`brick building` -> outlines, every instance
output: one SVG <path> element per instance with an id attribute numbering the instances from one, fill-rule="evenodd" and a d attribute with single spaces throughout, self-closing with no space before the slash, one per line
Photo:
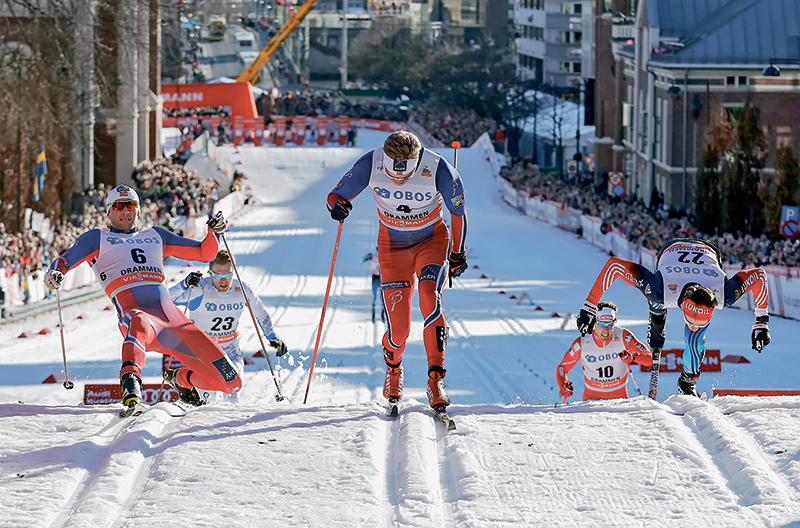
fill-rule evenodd
<path id="1" fill-rule="evenodd" d="M 738 110 L 748 102 L 760 111 L 760 123 L 769 142 L 769 156 L 764 171 L 771 171 L 778 147 L 789 146 L 800 156 L 800 3 L 795 0 L 710 0 L 706 2 L 689 2 L 681 0 L 641 0 L 633 21 L 619 12 L 598 16 L 598 42 L 611 31 L 611 40 L 605 45 L 597 45 L 596 160 L 598 173 L 617 171 L 624 175 L 627 191 L 648 203 L 658 192 L 668 205 L 680 210 L 694 211 L 693 197 L 698 166 L 702 165 L 704 135 L 714 108 L 724 108 L 734 120 Z M 614 3 L 600 0 L 601 8 Z M 771 63 L 777 68 L 764 71 Z"/>

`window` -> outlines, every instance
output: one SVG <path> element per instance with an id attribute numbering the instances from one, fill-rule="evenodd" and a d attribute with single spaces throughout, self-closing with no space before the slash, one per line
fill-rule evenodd
<path id="1" fill-rule="evenodd" d="M 575 73 L 580 73 L 582 69 L 582 63 L 580 62 L 574 62 L 572 65 L 572 72 Z"/>

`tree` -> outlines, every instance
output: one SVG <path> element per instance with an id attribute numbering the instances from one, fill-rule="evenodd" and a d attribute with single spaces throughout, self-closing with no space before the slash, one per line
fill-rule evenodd
<path id="1" fill-rule="evenodd" d="M 724 205 L 722 213 L 723 227 L 726 231 L 734 231 L 738 230 L 755 235 L 761 233 L 765 226 L 764 205 L 759 195 L 759 169 L 763 168 L 767 152 L 767 141 L 759 125 L 759 110 L 748 103 L 739 112 L 735 128 L 735 138 L 723 160 L 723 199 Z"/>
<path id="2" fill-rule="evenodd" d="M 787 146 L 778 149 L 776 153 L 775 172 L 772 176 L 762 175 L 759 191 L 765 207 L 764 213 L 767 229 L 772 239 L 778 239 L 782 236 L 780 222 L 783 206 L 798 206 L 798 191 L 800 191 L 800 165 L 791 148 Z"/>
<path id="3" fill-rule="evenodd" d="M 701 231 L 707 233 L 714 233 L 720 229 L 720 220 L 723 208 L 722 203 L 721 162 L 724 154 L 729 151 L 734 141 L 735 133 L 733 125 L 729 120 L 727 115 L 721 107 L 717 106 L 710 110 L 710 123 L 704 135 L 704 143 L 703 164 L 697 178 L 695 191 L 696 201 L 695 209 Z"/>

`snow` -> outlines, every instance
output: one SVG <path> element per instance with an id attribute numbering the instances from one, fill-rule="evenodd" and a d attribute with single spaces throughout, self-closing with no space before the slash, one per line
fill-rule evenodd
<path id="1" fill-rule="evenodd" d="M 381 393 L 384 370 L 380 344 L 383 324 L 370 322 L 371 280 L 361 257 L 375 248 L 378 223 L 371 198 L 364 192 L 344 225 L 322 337 L 307 404 L 303 404 L 337 227 L 325 211 L 324 196 L 361 153 L 382 143 L 384 134 L 363 130 L 357 148 L 239 148 L 237 156 L 258 203 L 236 216 L 226 237 L 243 276 L 263 300 L 291 354 L 272 361 L 288 401 L 275 402 L 275 386 L 262 357 L 246 370 L 240 404 L 215 403 L 173 418 L 176 406 L 161 404 L 134 420 L 118 419 L 119 405 L 84 406 L 81 402 L 85 382 L 117 383 L 121 339 L 107 298 L 98 296 L 63 306 L 69 374 L 77 376 L 74 390 L 40 382 L 63 369 L 55 311 L 0 325 L 0 487 L 0 527 L 333 526 L 349 527 L 664 526 L 800 526 L 800 397 L 718 397 L 706 402 L 675 394 L 677 374 L 662 374 L 658 402 L 641 397 L 603 402 L 581 402 L 582 375 L 573 369 L 576 396 L 563 406 L 555 381 L 555 368 L 577 334 L 573 318 L 562 331 L 565 314 L 578 311 L 608 255 L 571 234 L 525 216 L 501 202 L 482 150 L 465 148 L 457 156 L 468 194 L 470 270 L 443 293 L 451 332 L 445 368 L 457 431 L 448 433 L 432 418 L 424 392 L 426 366 L 418 312 L 404 359 L 406 392 L 399 419 L 388 418 Z M 727 308 L 716 314 L 708 336 L 709 347 L 749 358 L 750 364 L 723 364 L 722 372 L 701 375 L 698 388 L 711 396 L 712 388 L 796 388 L 795 349 L 790 340 L 800 322 L 772 317 L 772 344 L 760 355 L 749 349 L 752 312 Z M 619 304 L 621 323 L 645 339 L 647 306 L 637 290 L 617 283 L 603 297 Z M 667 348 L 683 348 L 681 316 L 671 312 L 667 324 Z M 162 356 L 148 353 L 145 382 L 158 383 Z M 244 320 L 243 348 L 248 355 L 258 350 L 258 339 Z M 177 260 L 168 266 L 171 280 L 196 267 Z M 648 386 L 649 374 L 634 370 L 640 388 Z M 24 330 L 34 337 L 17 339 Z"/>

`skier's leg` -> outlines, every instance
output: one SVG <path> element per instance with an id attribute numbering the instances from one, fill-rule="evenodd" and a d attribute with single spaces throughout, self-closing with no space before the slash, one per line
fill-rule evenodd
<path id="1" fill-rule="evenodd" d="M 410 331 L 411 317 L 411 301 L 414 289 L 414 267 L 412 257 L 409 249 L 390 249 L 387 242 L 386 247 L 379 243 L 381 262 L 381 294 L 387 309 L 388 320 L 387 329 L 382 340 L 387 364 L 396 366 L 400 364 Z"/>
<path id="2" fill-rule="evenodd" d="M 446 393 L 443 382 L 446 372 L 444 365 L 446 346 L 449 333 L 442 307 L 442 292 L 448 271 L 446 262 L 449 246 L 449 237 L 443 224 L 441 229 L 435 228 L 434 237 L 417 248 L 415 261 L 419 286 L 419 295 L 420 309 L 424 319 L 423 338 L 428 360 L 428 374 L 427 393 L 431 407 L 437 409 L 448 406 L 450 401 Z"/>
<path id="3" fill-rule="evenodd" d="M 684 332 L 685 342 L 686 344 L 683 356 L 683 369 L 678 381 L 678 386 L 680 393 L 697 396 L 696 385 L 697 380 L 700 374 L 700 367 L 704 358 L 705 352 L 705 336 L 708 326 L 692 331 L 686 324 Z"/>

